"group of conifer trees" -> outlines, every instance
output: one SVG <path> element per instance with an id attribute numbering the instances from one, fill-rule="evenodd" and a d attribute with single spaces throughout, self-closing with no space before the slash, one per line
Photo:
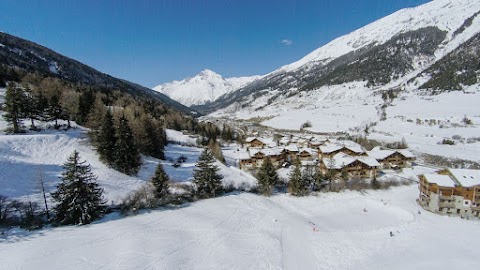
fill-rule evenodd
<path id="1" fill-rule="evenodd" d="M 317 166 L 307 166 L 302 170 L 301 161 L 298 159 L 294 162 L 294 166 L 289 175 L 288 188 L 289 193 L 295 196 L 303 196 L 307 195 L 312 191 L 316 191 L 325 183 L 326 179 Z M 277 185 L 279 185 L 279 177 L 273 164 L 270 159 L 267 157 L 258 171 L 256 175 L 258 182 L 258 188 L 260 193 L 267 196 L 271 195 Z"/>
<path id="2" fill-rule="evenodd" d="M 5 113 L 4 116 L 5 120 L 11 124 L 11 129 L 7 131 L 14 133 L 19 133 L 24 132 L 24 128 L 22 124 L 22 120 L 30 120 L 31 129 L 36 129 L 35 120 L 40 121 L 55 121 L 55 127 L 58 127 L 58 119 L 65 119 L 65 116 L 59 102 L 59 98 L 56 94 L 49 97 L 44 96 L 41 92 L 35 92 L 27 87 L 21 87 L 10 82 L 7 87 L 5 95 L 4 109 Z"/>
<path id="3" fill-rule="evenodd" d="M 159 127 L 155 127 L 146 119 L 147 124 L 143 126 L 145 131 L 143 136 L 137 140 L 134 139 L 133 132 L 126 117 L 123 115 L 119 118 L 116 125 L 113 115 L 108 109 L 100 127 L 93 137 L 101 160 L 119 171 L 129 175 L 135 175 L 139 170 L 141 163 L 140 148 L 136 141 L 143 140 L 141 146 L 145 150 L 142 152 L 164 160 L 164 148 L 166 141 L 166 137 L 163 128 Z"/>

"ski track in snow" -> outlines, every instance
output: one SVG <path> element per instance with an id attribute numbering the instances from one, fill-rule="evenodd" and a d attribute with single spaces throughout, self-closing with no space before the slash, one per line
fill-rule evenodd
<path id="1" fill-rule="evenodd" d="M 48 229 L 30 233 L 20 232 L 16 235 L 0 238 L 1 269 L 193 269 L 398 269 L 415 268 L 416 263 L 431 269 L 452 269 L 454 261 L 463 268 L 476 262 L 476 251 L 470 248 L 480 236 L 477 229 L 479 222 L 439 216 L 424 211 L 419 215 L 415 199 L 418 192 L 415 185 L 384 191 L 369 191 L 367 195 L 355 192 L 329 193 L 300 198 L 280 194 L 269 198 L 247 193 L 229 194 L 223 197 L 196 202 L 177 209 L 161 209 L 145 212 L 136 216 L 121 218 L 107 218 L 91 225 L 78 227 L 74 226 Z M 449 259 L 447 255 L 456 250 L 456 259 Z M 394 232 L 394 237 L 389 236 L 390 231 Z"/>

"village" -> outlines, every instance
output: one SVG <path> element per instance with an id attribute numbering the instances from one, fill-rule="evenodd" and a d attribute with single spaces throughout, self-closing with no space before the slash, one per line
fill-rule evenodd
<path id="1" fill-rule="evenodd" d="M 415 154 L 407 148 L 395 149 L 379 146 L 367 150 L 361 145 L 352 140 L 337 138 L 329 136 L 306 133 L 293 133 L 282 135 L 270 132 L 252 132 L 243 142 L 240 148 L 236 149 L 236 164 L 241 170 L 254 175 L 268 157 L 275 167 L 280 169 L 289 167 L 297 162 L 304 168 L 309 166 L 313 167 L 318 166 L 322 174 L 331 176 L 333 181 L 342 181 L 341 178 L 356 179 L 361 179 L 365 181 L 371 181 L 380 177 L 386 172 L 401 172 L 403 169 L 421 165 L 417 164 Z M 468 169 L 438 168 L 430 172 L 417 175 L 419 192 L 417 202 L 423 209 L 437 214 L 459 216 L 463 218 L 480 218 L 480 170 Z"/>

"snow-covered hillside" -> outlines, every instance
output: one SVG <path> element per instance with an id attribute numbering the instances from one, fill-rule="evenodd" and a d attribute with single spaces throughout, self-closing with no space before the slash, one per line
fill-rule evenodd
<path id="1" fill-rule="evenodd" d="M 381 44 L 389 40 L 394 36 L 400 33 L 430 26 L 434 26 L 442 30 L 449 32 L 449 39 L 453 38 L 454 31 L 460 27 L 465 20 L 476 12 L 480 10 L 480 2 L 473 0 L 434 0 L 418 7 L 403 9 L 359 29 L 347 35 L 338 38 L 310 53 L 298 61 L 282 67 L 273 73 L 288 71 L 292 71 L 305 65 L 311 65 L 320 63 L 325 64 L 340 56 L 359 49 L 368 45 L 377 44 Z"/>
<path id="2" fill-rule="evenodd" d="M 153 88 L 155 90 L 162 93 L 179 102 L 187 106 L 196 105 L 202 105 L 206 103 L 214 101 L 221 96 L 236 90 L 249 83 L 261 77 L 261 76 L 242 77 L 224 78 L 220 75 L 210 70 L 206 69 L 193 77 L 179 81 L 175 81 L 159 85 Z"/>
<path id="3" fill-rule="evenodd" d="M 262 124 L 277 128 L 298 130 L 307 120 L 313 124 L 312 131 L 325 132 L 345 131 L 351 133 L 363 132 L 368 125 L 371 138 L 386 140 L 400 140 L 404 137 L 417 151 L 479 161 L 480 157 L 480 144 L 474 140 L 480 132 L 480 118 L 476 104 L 480 103 L 480 81 L 473 76 L 468 85 L 459 80 L 463 90 L 449 93 L 452 89 L 435 89 L 435 95 L 428 89 L 418 90 L 421 86 L 430 80 L 432 74 L 437 74 L 440 69 L 424 72 L 435 63 L 441 61 L 453 51 L 468 50 L 475 60 L 480 48 L 474 46 L 462 47 L 468 41 L 480 34 L 480 1 L 468 0 L 435 0 L 417 7 L 401 10 L 344 36 L 338 38 L 314 51 L 298 61 L 274 71 L 255 83 L 229 95 L 211 107 L 218 109 L 209 116 L 246 119 L 258 116 L 267 118 Z M 420 45 L 423 36 L 414 43 L 409 43 L 419 35 L 436 31 L 441 42 L 433 36 L 432 40 L 438 42 L 438 46 Z M 454 146 L 438 145 L 443 139 L 454 136 L 464 138 L 464 142 L 470 139 L 471 143 L 459 143 Z M 415 46 L 427 46 L 422 51 L 431 50 L 431 54 L 413 53 Z M 394 93 L 394 101 L 383 100 L 387 91 Z M 444 124 L 427 125 L 422 123 L 432 118 Z M 461 122 L 465 115 L 474 123 L 465 127 Z M 388 73 L 389 68 L 403 61 L 405 65 Z M 408 38 L 394 40 L 399 34 L 408 32 Z M 380 59 L 373 52 L 390 52 Z M 478 74 L 475 64 L 469 73 Z M 464 74 L 467 70 L 456 70 L 454 74 Z M 369 65 L 361 65 L 372 59 L 376 59 Z M 449 57 L 461 63 L 463 59 L 455 59 L 455 55 Z M 397 59 L 395 55 L 404 55 Z M 322 81 L 322 75 L 328 78 Z M 349 80 L 341 79 L 350 76 Z M 355 64 L 357 69 L 351 69 Z"/>
<path id="4" fill-rule="evenodd" d="M 422 269 L 436 269 L 440 270 L 470 268 L 479 262 L 475 247 L 480 236 L 479 221 L 437 215 L 422 211 L 415 201 L 419 191 L 416 186 L 395 188 L 388 191 L 369 191 L 367 195 L 356 192 L 329 193 L 301 198 L 292 197 L 288 195 L 277 195 L 269 198 L 247 193 L 231 194 L 223 197 L 196 202 L 178 209 L 159 209 L 132 217 L 120 218 L 114 215 L 88 226 L 47 229 L 30 233 L 20 233 L 0 238 L 0 269 L 230 269 Z"/>

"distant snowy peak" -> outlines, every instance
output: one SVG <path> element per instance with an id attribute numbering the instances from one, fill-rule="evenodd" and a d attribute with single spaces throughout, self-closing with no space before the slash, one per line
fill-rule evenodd
<path id="1" fill-rule="evenodd" d="M 403 9 L 354 31 L 349 34 L 342 36 L 315 50 L 296 62 L 286 65 L 272 73 L 283 72 L 288 72 L 318 64 L 326 64 L 335 59 L 350 52 L 363 48 L 370 45 L 378 45 L 386 42 L 396 35 L 426 27 L 433 26 L 449 33 L 449 39 L 454 35 L 454 31 L 460 28 L 466 17 L 469 17 L 480 10 L 480 1 L 476 0 L 435 0 L 417 7 Z"/>
<path id="2" fill-rule="evenodd" d="M 160 92 L 181 103 L 187 106 L 198 105 L 202 105 L 214 101 L 224 94 L 230 93 L 262 77 L 262 76 L 241 77 L 225 78 L 211 70 L 205 69 L 195 76 L 179 81 L 175 81 L 159 85 L 153 88 L 153 90 Z"/>

